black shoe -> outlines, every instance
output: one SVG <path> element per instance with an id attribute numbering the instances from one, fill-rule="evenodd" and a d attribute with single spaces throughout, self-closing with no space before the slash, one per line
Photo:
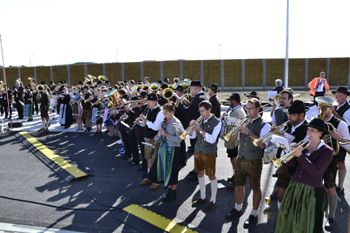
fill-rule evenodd
<path id="1" fill-rule="evenodd" d="M 168 188 L 167 191 L 163 197 L 163 200 L 166 200 L 170 194 L 172 190 L 171 188 Z"/>
<path id="2" fill-rule="evenodd" d="M 335 222 L 333 218 L 328 218 L 326 223 L 325 228 L 326 231 L 330 231 L 334 229 L 335 225 Z"/>
<path id="3" fill-rule="evenodd" d="M 243 214 L 243 211 L 241 210 L 239 211 L 234 208 L 230 211 L 230 212 L 226 214 L 226 219 L 231 220 L 238 218 Z"/>
<path id="4" fill-rule="evenodd" d="M 176 190 L 171 190 L 168 196 L 165 200 L 165 201 L 170 202 L 176 199 L 177 198 L 176 194 Z"/>
<path id="5" fill-rule="evenodd" d="M 244 223 L 243 227 L 246 229 L 247 229 L 256 225 L 258 221 L 258 217 L 256 215 L 256 217 L 252 215 L 249 216 L 249 217 Z"/>
<path id="6" fill-rule="evenodd" d="M 217 204 L 213 202 L 211 202 L 205 207 L 204 212 L 207 212 L 213 209 L 217 206 Z"/>
<path id="7" fill-rule="evenodd" d="M 142 167 L 137 170 L 139 171 L 146 171 L 146 169 Z"/>
<path id="8" fill-rule="evenodd" d="M 30 118 L 26 121 L 34 121 L 32 120 L 34 119 Z"/>
<path id="9" fill-rule="evenodd" d="M 88 132 L 88 128 L 85 128 L 84 132 Z"/>
<path id="10" fill-rule="evenodd" d="M 343 195 L 344 195 L 344 188 L 336 187 L 336 191 L 338 196 Z"/>
<path id="11" fill-rule="evenodd" d="M 197 174 L 189 174 L 187 177 L 188 180 L 197 180 L 198 178 L 197 179 Z"/>
<path id="12" fill-rule="evenodd" d="M 130 163 L 131 166 L 135 166 L 139 165 L 139 163 L 133 162 Z"/>
<path id="13" fill-rule="evenodd" d="M 37 131 L 37 132 L 41 132 L 45 131 L 45 128 L 42 128 Z"/>
<path id="14" fill-rule="evenodd" d="M 233 176 L 231 177 L 230 177 L 226 180 L 229 182 L 234 182 L 235 181 L 235 177 Z"/>
<path id="15" fill-rule="evenodd" d="M 205 199 L 201 199 L 199 196 L 194 202 L 193 200 L 192 207 L 195 207 L 202 204 L 206 203 L 208 201 Z"/>

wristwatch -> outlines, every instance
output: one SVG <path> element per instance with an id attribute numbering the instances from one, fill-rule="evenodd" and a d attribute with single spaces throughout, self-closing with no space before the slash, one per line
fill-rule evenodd
<path id="1" fill-rule="evenodd" d="M 251 136 L 252 135 L 252 131 L 249 131 L 248 136 Z"/>

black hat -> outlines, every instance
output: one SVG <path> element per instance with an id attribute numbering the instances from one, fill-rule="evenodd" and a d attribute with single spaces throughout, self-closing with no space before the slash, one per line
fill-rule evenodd
<path id="1" fill-rule="evenodd" d="M 248 97 L 252 97 L 254 98 L 261 99 L 256 95 L 258 94 L 254 91 L 252 91 L 248 96 Z"/>
<path id="2" fill-rule="evenodd" d="M 162 84 L 161 87 L 163 90 L 169 87 L 168 86 L 167 84 L 166 84 Z"/>
<path id="3" fill-rule="evenodd" d="M 348 95 L 346 96 L 349 96 L 350 94 L 350 93 L 347 88 L 348 87 L 338 87 L 336 91 L 332 91 L 333 95 L 334 94 L 337 92 L 343 93 Z"/>
<path id="4" fill-rule="evenodd" d="M 83 84 L 83 81 L 79 81 L 78 84 Z"/>
<path id="5" fill-rule="evenodd" d="M 91 86 L 92 82 L 90 81 L 89 81 L 85 84 L 90 84 Z"/>
<path id="6" fill-rule="evenodd" d="M 150 93 L 147 98 L 147 100 L 152 101 L 158 101 L 158 99 L 157 94 L 153 93 Z"/>
<path id="7" fill-rule="evenodd" d="M 131 100 L 139 100 L 138 97 L 134 96 L 134 98 L 133 96 Z"/>
<path id="8" fill-rule="evenodd" d="M 89 86 L 86 85 L 82 88 L 86 89 L 89 89 Z"/>
<path id="9" fill-rule="evenodd" d="M 107 79 L 105 82 L 105 83 L 109 84 L 110 83 Z"/>
<path id="10" fill-rule="evenodd" d="M 46 81 L 42 81 L 41 84 L 43 85 L 47 84 Z"/>
<path id="11" fill-rule="evenodd" d="M 63 84 L 65 82 L 62 81 L 57 82 Z"/>
<path id="12" fill-rule="evenodd" d="M 304 114 L 306 110 L 304 105 L 303 101 L 299 100 L 295 100 L 288 109 L 288 113 L 291 114 L 299 114 L 304 112 Z"/>
<path id="13" fill-rule="evenodd" d="M 139 95 L 138 96 L 138 97 L 143 98 L 147 98 L 147 92 L 143 91 L 141 91 Z"/>
<path id="14" fill-rule="evenodd" d="M 308 125 L 308 127 L 316 128 L 317 129 L 325 133 L 325 134 L 329 134 L 329 131 L 326 130 L 326 125 L 324 121 L 318 118 L 314 118 Z"/>
<path id="15" fill-rule="evenodd" d="M 180 85 L 176 85 L 178 86 L 172 90 L 176 90 L 179 91 L 184 92 L 184 86 Z"/>
<path id="16" fill-rule="evenodd" d="M 164 82 L 168 83 L 169 85 L 170 82 L 168 77 L 166 78 L 165 78 Z"/>
<path id="17" fill-rule="evenodd" d="M 228 100 L 234 100 L 238 102 L 242 101 L 241 100 L 240 95 L 237 93 L 232 93 Z"/>
<path id="18" fill-rule="evenodd" d="M 53 84 L 55 82 L 51 81 L 50 80 L 50 84 Z"/>
<path id="19" fill-rule="evenodd" d="M 213 83 L 213 85 L 212 83 L 210 87 L 209 85 L 209 88 L 216 92 L 218 92 L 219 91 L 218 86 L 216 83 Z"/>
<path id="20" fill-rule="evenodd" d="M 158 80 L 158 83 L 161 84 L 163 83 L 162 80 Z"/>
<path id="21" fill-rule="evenodd" d="M 192 81 L 191 80 L 190 86 L 196 86 L 201 87 L 202 86 L 200 81 L 196 80 Z"/>
<path id="22" fill-rule="evenodd" d="M 24 88 L 29 89 L 31 88 L 31 87 L 29 85 Z"/>
<path id="23" fill-rule="evenodd" d="M 97 83 L 98 84 L 102 84 L 102 81 L 99 80 Z"/>

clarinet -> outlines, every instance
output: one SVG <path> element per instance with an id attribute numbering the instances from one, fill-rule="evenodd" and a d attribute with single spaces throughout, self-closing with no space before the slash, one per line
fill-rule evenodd
<path id="1" fill-rule="evenodd" d="M 135 128 L 139 121 L 139 118 L 135 119 L 135 120 L 132 126 L 128 129 L 127 133 L 130 134 L 133 129 Z M 147 106 L 143 112 L 141 114 L 145 115 L 146 117 L 147 115 L 149 110 L 149 106 Z"/>
<path id="2" fill-rule="evenodd" d="M 165 137 L 162 135 L 161 136 L 158 132 L 158 137 L 157 139 L 154 143 L 152 147 L 152 149 L 150 153 L 152 155 L 153 155 L 157 144 L 159 143 L 163 143 L 161 142 L 163 141 Z M 161 127 L 161 129 L 165 130 L 165 127 L 164 127 L 166 119 L 165 118 L 162 122 Z"/>

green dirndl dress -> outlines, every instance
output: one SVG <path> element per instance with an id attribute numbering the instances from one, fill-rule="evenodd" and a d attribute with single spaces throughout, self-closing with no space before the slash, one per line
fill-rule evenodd
<path id="1" fill-rule="evenodd" d="M 316 202 L 315 191 L 315 187 L 299 182 L 295 181 L 291 179 L 282 201 L 281 207 L 278 214 L 274 230 L 274 233 L 314 233 L 315 217 L 315 210 Z M 325 188 L 323 188 L 323 197 L 321 209 L 322 211 L 327 213 L 328 205 L 328 198 L 327 192 Z"/>

